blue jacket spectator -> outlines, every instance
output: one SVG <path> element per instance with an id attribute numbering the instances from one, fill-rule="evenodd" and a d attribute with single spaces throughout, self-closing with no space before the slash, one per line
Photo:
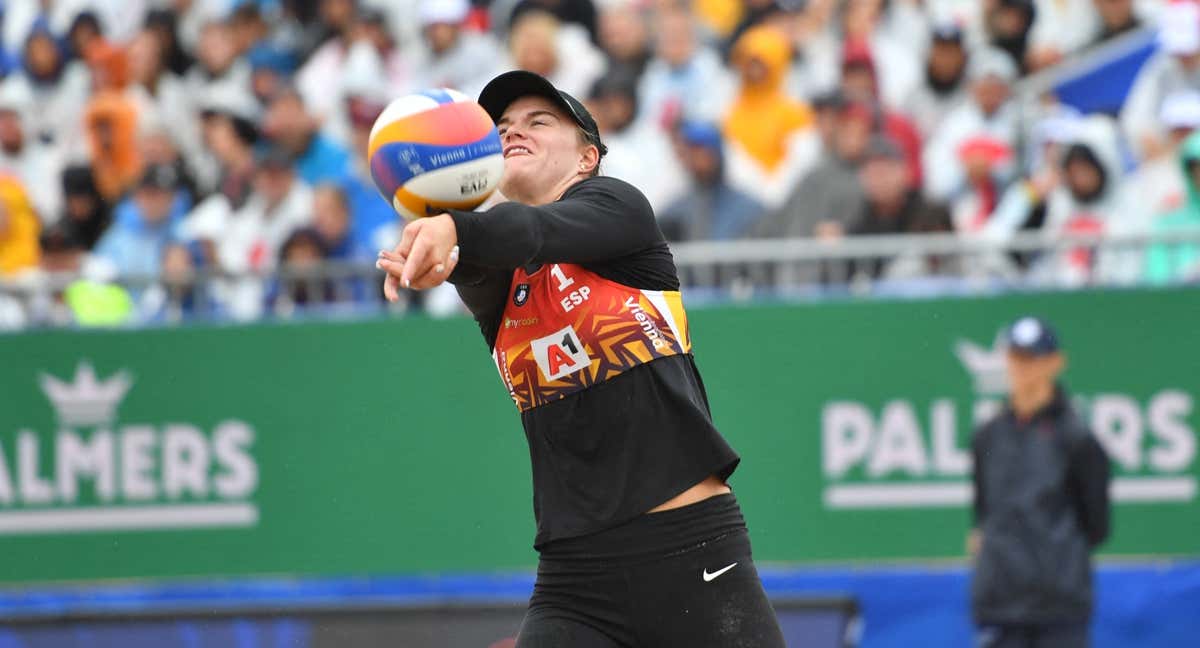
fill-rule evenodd
<path id="1" fill-rule="evenodd" d="M 296 158 L 295 169 L 300 178 L 309 185 L 342 181 L 350 171 L 350 154 L 346 149 L 320 133 L 318 120 L 307 109 L 300 95 L 292 88 L 278 94 L 271 103 L 264 118 L 263 130 L 267 138 Z"/>
<path id="2" fill-rule="evenodd" d="M 380 194 L 374 186 L 356 177 L 347 177 L 341 185 L 351 212 L 351 228 L 354 238 L 362 245 L 372 249 L 379 248 L 392 237 L 392 233 L 398 229 L 398 219 L 396 211 Z"/>
<path id="3" fill-rule="evenodd" d="M 763 212 L 763 206 L 750 196 L 732 187 L 725 178 L 723 145 L 720 132 L 716 126 L 705 123 L 694 122 L 683 124 L 679 129 L 677 147 L 680 158 L 691 180 L 691 187 L 685 194 L 674 201 L 660 214 L 660 225 L 667 238 L 674 241 L 701 240 L 724 240 L 744 237 Z"/>
<path id="4" fill-rule="evenodd" d="M 296 162 L 296 170 L 300 178 L 310 184 L 314 184 L 339 180 L 345 177 L 350 163 L 350 156 L 346 149 L 320 133 L 314 133 L 307 147 L 301 151 Z"/>
<path id="5" fill-rule="evenodd" d="M 131 197 L 116 207 L 113 224 L 97 243 L 96 254 L 112 263 L 120 276 L 155 277 L 160 273 L 163 253 L 168 243 L 174 240 L 176 227 L 190 208 L 190 201 L 185 192 L 178 188 L 179 175 L 171 165 L 153 165 L 146 170 Z"/>
<path id="6" fill-rule="evenodd" d="M 372 261 L 374 254 L 371 248 L 355 236 L 351 207 L 346 194 L 337 184 L 326 184 L 317 187 L 314 191 L 313 199 L 314 227 L 321 239 L 325 252 L 325 258 L 338 261 Z"/>
<path id="7" fill-rule="evenodd" d="M 369 281 L 375 277 L 370 270 L 375 256 L 375 248 L 357 237 L 353 224 L 353 216 L 348 196 L 337 184 L 325 184 L 314 189 L 313 206 L 314 216 L 313 229 L 317 235 L 325 260 L 337 263 L 354 264 L 368 270 L 365 274 L 355 268 L 355 277 L 348 273 L 333 277 L 330 283 L 335 294 L 344 299 L 349 298 L 362 303 L 375 294 L 372 290 L 377 282 Z M 382 199 L 376 199 L 382 204 Z"/>
<path id="8" fill-rule="evenodd" d="M 260 42 L 248 51 L 246 56 L 251 68 L 251 89 L 256 99 L 263 103 L 268 102 L 270 98 L 276 95 L 295 71 L 296 63 L 294 56 L 290 53 L 282 49 L 266 43 Z"/>

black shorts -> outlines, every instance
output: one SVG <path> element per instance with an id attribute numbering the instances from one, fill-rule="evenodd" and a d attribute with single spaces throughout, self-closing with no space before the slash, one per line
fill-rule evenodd
<path id="1" fill-rule="evenodd" d="M 643 515 L 628 523 L 593 535 L 553 542 L 542 549 L 534 592 L 517 640 L 517 648 L 724 648 L 728 647 L 785 648 L 783 637 L 754 565 L 748 533 L 735 498 L 729 493 L 678 509 Z"/>

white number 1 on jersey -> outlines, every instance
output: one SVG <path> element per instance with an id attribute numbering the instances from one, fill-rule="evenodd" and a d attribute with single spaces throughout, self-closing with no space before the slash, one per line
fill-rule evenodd
<path id="1" fill-rule="evenodd" d="M 558 264 L 554 264 L 551 268 L 551 274 L 558 282 L 557 290 L 561 292 L 566 290 L 570 286 L 574 284 L 574 278 L 570 277 L 567 277 Z"/>

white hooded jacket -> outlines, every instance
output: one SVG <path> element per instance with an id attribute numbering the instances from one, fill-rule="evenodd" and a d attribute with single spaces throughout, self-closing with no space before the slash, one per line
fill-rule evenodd
<path id="1" fill-rule="evenodd" d="M 1041 228 L 1042 233 L 1050 242 L 1074 234 L 1117 234 L 1130 231 L 1140 216 L 1126 182 L 1116 124 L 1109 118 L 1097 115 L 1081 119 L 1064 148 L 1064 155 L 1073 146 L 1084 146 L 1096 157 L 1104 172 L 1104 185 L 1099 196 L 1085 201 L 1077 198 L 1064 181 L 1047 195 L 1045 219 Z M 1076 286 L 1095 281 L 1112 279 L 1118 266 L 1126 262 L 1127 251 L 1098 250 L 1080 247 L 1045 254 L 1031 270 L 1031 278 L 1040 283 Z M 1027 192 L 1015 191 L 1008 195 L 994 217 L 999 222 L 1022 222 L 1034 205 Z"/>

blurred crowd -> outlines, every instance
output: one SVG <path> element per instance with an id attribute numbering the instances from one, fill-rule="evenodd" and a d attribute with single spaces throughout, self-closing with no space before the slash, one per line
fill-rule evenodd
<path id="1" fill-rule="evenodd" d="M 1200 96 L 1200 4 L 1187 0 L 4 0 L 0 7 L 0 282 L 35 282 L 51 273 L 78 279 L 34 304 L 0 296 L 0 320 L 23 323 L 151 321 L 201 312 L 242 319 L 319 304 L 380 304 L 377 282 L 354 274 L 305 276 L 306 268 L 368 266 L 376 250 L 395 244 L 402 224 L 374 188 L 363 155 L 371 124 L 391 98 L 429 87 L 453 87 L 473 96 L 497 73 L 517 67 L 537 72 L 589 104 L 610 150 L 601 172 L 633 182 L 648 196 L 668 237 L 675 241 L 946 232 L 1001 241 L 1020 232 L 1141 234 L 1200 227 Z M 1143 29 L 1156 31 L 1157 50 L 1142 67 L 1120 112 L 1084 115 L 1046 94 L 1024 99 L 1015 92 L 1022 79 Z M 1200 276 L 1200 249 L 1179 244 L 1113 251 L 1084 248 L 1043 255 L 999 255 L 975 260 L 983 272 L 1037 274 L 1059 284 L 1165 282 Z M 845 265 L 820 279 L 888 278 L 962 272 L 943 260 L 916 256 Z"/>

